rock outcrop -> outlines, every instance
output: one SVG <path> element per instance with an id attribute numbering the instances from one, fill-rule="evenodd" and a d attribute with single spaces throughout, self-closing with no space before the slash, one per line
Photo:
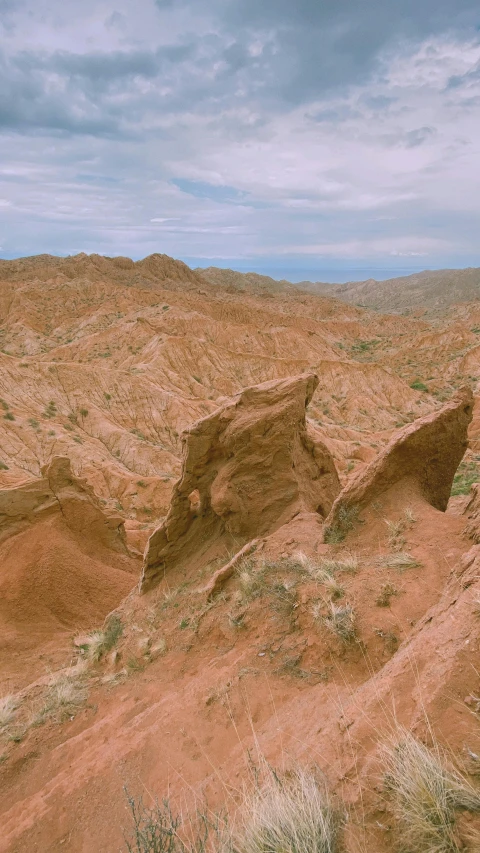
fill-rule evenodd
<path id="1" fill-rule="evenodd" d="M 182 475 L 175 488 L 170 509 L 164 523 L 152 535 L 146 548 L 141 586 L 142 591 L 150 590 L 169 568 L 193 554 L 205 554 L 210 544 L 222 538 L 235 549 L 255 537 L 265 535 L 288 521 L 299 511 L 315 511 L 325 518 L 340 488 L 334 461 L 327 447 L 306 432 L 305 410 L 318 383 L 318 378 L 312 373 L 283 380 L 268 382 L 246 389 L 211 415 L 199 421 L 184 433 L 184 453 Z"/>
<path id="2" fill-rule="evenodd" d="M 352 515 L 357 514 L 372 501 L 396 484 L 408 479 L 428 503 L 440 511 L 446 510 L 455 473 L 467 447 L 467 431 L 473 415 L 473 396 L 470 388 L 464 387 L 439 410 L 417 420 L 396 433 L 381 453 L 349 484 L 345 487 L 337 498 L 325 523 L 325 541 L 333 541 L 335 537 L 342 537 L 351 524 Z"/>
<path id="3" fill-rule="evenodd" d="M 70 460 L 66 457 L 54 457 L 50 463 L 42 469 L 42 478 L 24 483 L 15 487 L 0 490 L 0 542 L 54 513 L 61 513 L 69 528 L 86 540 L 123 553 L 127 553 L 126 541 L 123 521 L 121 517 L 105 513 L 92 490 L 85 480 L 74 475 L 71 469 Z"/>

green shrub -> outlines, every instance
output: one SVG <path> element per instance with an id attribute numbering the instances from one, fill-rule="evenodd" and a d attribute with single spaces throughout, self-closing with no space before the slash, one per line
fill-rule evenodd
<path id="1" fill-rule="evenodd" d="M 480 475 L 478 469 L 477 462 L 473 460 L 467 461 L 463 460 L 460 464 L 454 477 L 451 492 L 451 496 L 465 495 L 469 493 L 473 483 L 480 482 Z"/>

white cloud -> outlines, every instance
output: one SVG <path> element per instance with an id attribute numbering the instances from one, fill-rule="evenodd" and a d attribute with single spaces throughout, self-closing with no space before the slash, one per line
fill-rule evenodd
<path id="1" fill-rule="evenodd" d="M 166 4 L 160 13 L 151 2 L 87 0 L 79 6 L 77 0 L 29 0 L 9 17 L 16 24 L 6 44 L 5 66 L 13 76 L 3 75 L 0 87 L 0 207 L 9 209 L 2 222 L 5 253 L 72 252 L 81 246 L 102 252 L 139 255 L 158 250 L 181 256 L 243 258 L 298 256 L 340 258 L 428 258 L 432 263 L 446 258 L 471 259 L 477 255 L 480 223 L 480 39 L 470 33 L 426 34 L 423 40 L 389 42 L 381 53 L 373 53 L 367 70 L 335 85 L 304 86 L 296 97 L 279 89 L 275 63 L 292 59 L 283 50 L 273 19 L 253 26 L 240 39 L 214 22 L 215 2 L 209 12 L 187 3 Z M 180 49 L 179 59 L 162 59 L 159 48 Z M 199 183 L 199 192 L 181 190 L 173 181 Z"/>

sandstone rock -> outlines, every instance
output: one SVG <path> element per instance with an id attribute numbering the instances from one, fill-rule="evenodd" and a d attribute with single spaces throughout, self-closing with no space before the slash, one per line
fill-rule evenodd
<path id="1" fill-rule="evenodd" d="M 260 541 L 259 539 L 255 539 L 246 544 L 234 556 L 231 560 L 215 572 L 206 587 L 202 590 L 206 595 L 207 600 L 214 598 L 222 589 L 224 585 L 233 575 L 237 566 L 248 556 L 255 551 Z"/>
<path id="2" fill-rule="evenodd" d="M 91 539 L 107 548 L 127 553 L 126 540 L 123 520 L 120 516 L 107 514 L 101 507 L 92 489 L 84 479 L 75 476 L 71 469 L 70 460 L 65 457 L 54 457 L 49 465 L 45 467 L 42 471 L 48 481 L 51 490 L 58 502 L 62 515 L 70 528 L 87 539 Z"/>
<path id="3" fill-rule="evenodd" d="M 473 396 L 470 388 L 465 387 L 439 410 L 417 420 L 396 433 L 381 453 L 352 481 L 345 487 L 337 498 L 325 523 L 324 541 L 332 541 L 343 536 L 351 525 L 353 516 L 388 489 L 405 479 L 413 482 L 424 499 L 438 510 L 446 511 L 454 475 L 467 447 L 467 428 L 472 419 L 473 405 Z"/>
<path id="4" fill-rule="evenodd" d="M 168 569 L 191 554 L 206 550 L 208 544 L 225 536 L 231 544 L 241 544 L 268 533 L 287 522 L 299 511 L 315 511 L 325 518 L 340 487 L 334 463 L 328 448 L 306 434 L 305 411 L 319 380 L 313 373 L 265 383 L 244 390 L 216 412 L 193 425 L 184 435 L 184 454 L 182 475 L 175 488 L 170 509 L 164 523 L 153 533 L 146 548 L 141 586 L 142 592 L 151 588 Z"/>
<path id="5" fill-rule="evenodd" d="M 50 463 L 42 469 L 42 477 L 15 487 L 0 490 L 0 541 L 14 535 L 29 526 L 54 513 L 61 513 L 69 528 L 89 541 L 123 553 L 127 553 L 123 518 L 105 513 L 87 482 L 73 474 L 69 459 L 65 457 L 54 457 Z"/>

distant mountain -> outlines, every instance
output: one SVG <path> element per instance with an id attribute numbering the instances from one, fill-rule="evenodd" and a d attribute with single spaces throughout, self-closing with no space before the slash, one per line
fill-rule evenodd
<path id="1" fill-rule="evenodd" d="M 233 288 L 236 290 L 247 290 L 255 292 L 262 292 L 277 293 L 293 289 L 294 285 L 285 280 L 278 281 L 268 276 L 262 275 L 252 272 L 242 273 L 231 269 L 212 266 L 207 268 L 196 268 L 195 272 L 214 285 Z"/>
<path id="2" fill-rule="evenodd" d="M 222 269 L 213 266 L 205 269 L 198 268 L 194 271 L 213 284 L 256 293 L 269 293 L 290 292 L 295 289 L 323 296 L 332 296 L 346 302 L 388 313 L 401 313 L 423 309 L 429 313 L 443 310 L 456 303 L 474 302 L 480 300 L 480 268 L 428 270 L 410 275 L 379 281 L 372 279 L 348 282 L 344 284 L 304 281 L 292 283 L 284 279 L 279 281 L 267 276 L 251 272 L 243 273 L 228 269 Z"/>
<path id="3" fill-rule="evenodd" d="M 455 303 L 474 302 L 480 300 L 480 268 L 475 268 L 459 269 L 427 270 L 407 276 L 381 281 L 371 279 L 361 282 L 351 282 L 333 286 L 329 293 L 344 301 L 385 312 L 401 313 L 409 310 L 424 309 L 429 312 L 444 309 Z M 321 293 L 325 285 L 320 285 L 316 292 Z"/>

